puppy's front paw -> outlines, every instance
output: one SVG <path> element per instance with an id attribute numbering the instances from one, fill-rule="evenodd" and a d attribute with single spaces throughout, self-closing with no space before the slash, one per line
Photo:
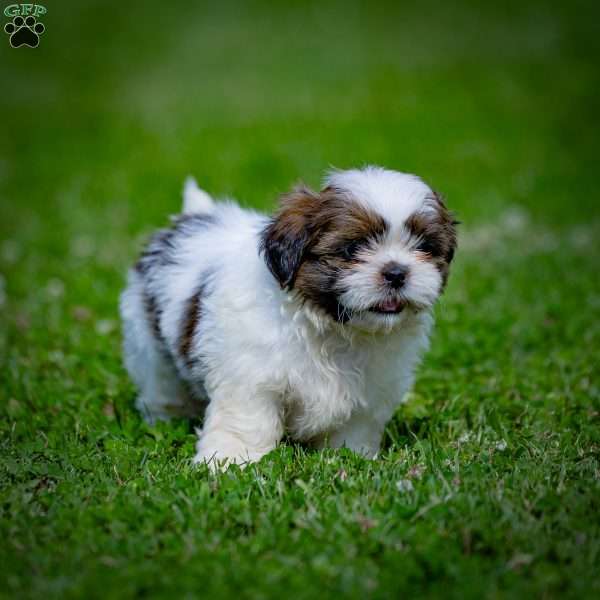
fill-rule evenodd
<path id="1" fill-rule="evenodd" d="M 226 470 L 230 464 L 236 464 L 243 468 L 249 464 L 257 461 L 267 452 L 252 450 L 241 443 L 238 439 L 233 436 L 227 435 L 221 435 L 217 436 L 213 434 L 206 436 L 201 436 L 196 447 L 196 454 L 193 460 L 193 464 L 206 464 L 214 472 Z"/>
<path id="2" fill-rule="evenodd" d="M 237 457 L 224 457 L 214 452 L 210 454 L 201 452 L 197 452 L 193 459 L 193 464 L 196 465 L 206 464 L 213 473 L 225 471 L 232 464 L 238 464 L 242 469 L 247 465 L 249 461 L 241 459 Z"/>

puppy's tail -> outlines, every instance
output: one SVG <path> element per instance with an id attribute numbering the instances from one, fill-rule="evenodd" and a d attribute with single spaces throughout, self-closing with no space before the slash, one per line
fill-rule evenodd
<path id="1" fill-rule="evenodd" d="M 213 200 L 209 194 L 203 190 L 199 188 L 197 182 L 192 176 L 188 176 L 184 182 L 183 195 L 183 200 L 182 213 L 186 214 L 201 213 L 209 213 L 213 212 L 215 205 Z"/>

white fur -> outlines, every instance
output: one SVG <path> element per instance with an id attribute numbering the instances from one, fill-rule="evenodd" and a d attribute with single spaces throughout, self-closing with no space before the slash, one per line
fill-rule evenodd
<path id="1" fill-rule="evenodd" d="M 363 203 L 377 212 L 391 223 L 393 229 L 401 228 L 405 220 L 415 211 L 428 209 L 426 198 L 431 195 L 432 191 L 418 176 L 389 170 L 374 166 L 368 166 L 363 169 L 355 169 L 343 171 L 337 170 L 330 171 L 324 180 L 324 184 L 344 190 L 350 198 Z"/>
<path id="2" fill-rule="evenodd" d="M 216 203 L 190 179 L 185 183 L 184 212 L 211 213 L 217 224 L 177 240 L 175 264 L 161 265 L 142 276 L 133 269 L 120 301 L 124 333 L 125 364 L 139 390 L 137 405 L 147 419 L 164 419 L 186 407 L 186 386 L 208 403 L 194 462 L 208 462 L 214 467 L 257 460 L 276 446 L 286 431 L 293 439 L 311 441 L 320 446 L 349 447 L 371 458 L 377 454 L 384 427 L 413 383 L 415 369 L 427 345 L 432 322 L 431 308 L 442 284 L 436 270 L 410 251 L 402 223 L 414 210 L 425 209 L 431 191 L 419 178 L 375 168 L 331 173 L 327 181 L 380 212 L 393 226 L 387 239 L 378 248 L 368 249 L 370 259 L 349 276 L 350 290 L 343 299 L 351 307 L 365 307 L 379 297 L 374 275 L 386 260 L 403 259 L 418 271 L 405 291 L 423 310 L 408 309 L 397 315 L 369 314 L 343 325 L 298 300 L 293 292 L 282 291 L 258 251 L 259 235 L 268 218 L 228 202 Z M 190 368 L 176 354 L 186 305 L 203 280 L 208 287 L 193 340 L 191 355 L 198 359 Z M 144 302 L 144 293 L 152 293 L 160 307 L 161 343 L 152 332 Z M 170 359 L 160 347 L 163 342 L 174 359 Z"/>
<path id="3" fill-rule="evenodd" d="M 211 212 L 214 208 L 214 202 L 209 194 L 199 188 L 196 181 L 192 176 L 188 176 L 184 182 L 183 195 L 183 204 L 182 213 L 186 214 L 197 213 L 204 213 Z"/>

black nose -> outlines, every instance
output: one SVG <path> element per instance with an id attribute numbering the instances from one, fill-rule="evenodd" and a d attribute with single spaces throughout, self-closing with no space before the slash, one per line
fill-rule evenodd
<path id="1" fill-rule="evenodd" d="M 390 262 L 383 267 L 382 272 L 383 277 L 389 284 L 392 288 L 397 289 L 404 285 L 409 269 L 407 267 L 395 262 Z"/>

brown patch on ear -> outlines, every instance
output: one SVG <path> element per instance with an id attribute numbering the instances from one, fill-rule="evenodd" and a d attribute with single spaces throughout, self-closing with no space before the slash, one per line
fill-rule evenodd
<path id="1" fill-rule="evenodd" d="M 339 191 L 332 188 L 326 188 L 321 193 L 321 202 L 313 218 L 314 236 L 305 259 L 299 267 L 294 286 L 303 299 L 320 308 L 337 321 L 343 323 L 349 319 L 348 311 L 338 302 L 339 293 L 343 292 L 339 279 L 348 269 L 352 269 L 358 258 L 357 254 L 372 241 L 384 235 L 389 226 L 383 218 L 359 203 L 343 196 Z"/>
<path id="2" fill-rule="evenodd" d="M 325 188 L 319 195 L 303 186 L 282 197 L 280 208 L 262 233 L 260 248 L 268 267 L 283 288 L 296 290 L 302 299 L 322 309 L 339 322 L 345 322 L 349 317 L 346 310 L 338 303 L 340 291 L 339 276 L 352 266 L 360 249 L 373 240 L 385 234 L 389 226 L 383 218 L 359 203 L 344 196 L 341 191 L 331 187 Z"/>
<path id="3" fill-rule="evenodd" d="M 312 240 L 315 230 L 313 220 L 321 201 L 319 195 L 304 186 L 298 186 L 291 192 L 281 197 L 279 209 L 261 235 L 260 250 L 264 255 L 267 266 L 282 288 L 292 289 L 295 278 L 304 256 Z"/>
<path id="4" fill-rule="evenodd" d="M 445 259 L 448 264 L 453 260 L 457 244 L 457 240 L 456 227 L 459 223 L 454 217 L 452 213 L 448 210 L 442 197 L 439 193 L 435 192 L 434 191 L 433 196 L 438 206 L 438 221 L 441 228 L 441 232 L 440 234 L 445 250 Z"/>
<path id="5" fill-rule="evenodd" d="M 456 227 L 458 223 L 446 206 L 440 194 L 434 192 L 427 200 L 435 211 L 414 213 L 406 222 L 406 227 L 413 236 L 420 238 L 422 250 L 435 264 L 442 276 L 444 287 L 448 277 L 450 264 L 453 259 L 457 244 Z"/>

